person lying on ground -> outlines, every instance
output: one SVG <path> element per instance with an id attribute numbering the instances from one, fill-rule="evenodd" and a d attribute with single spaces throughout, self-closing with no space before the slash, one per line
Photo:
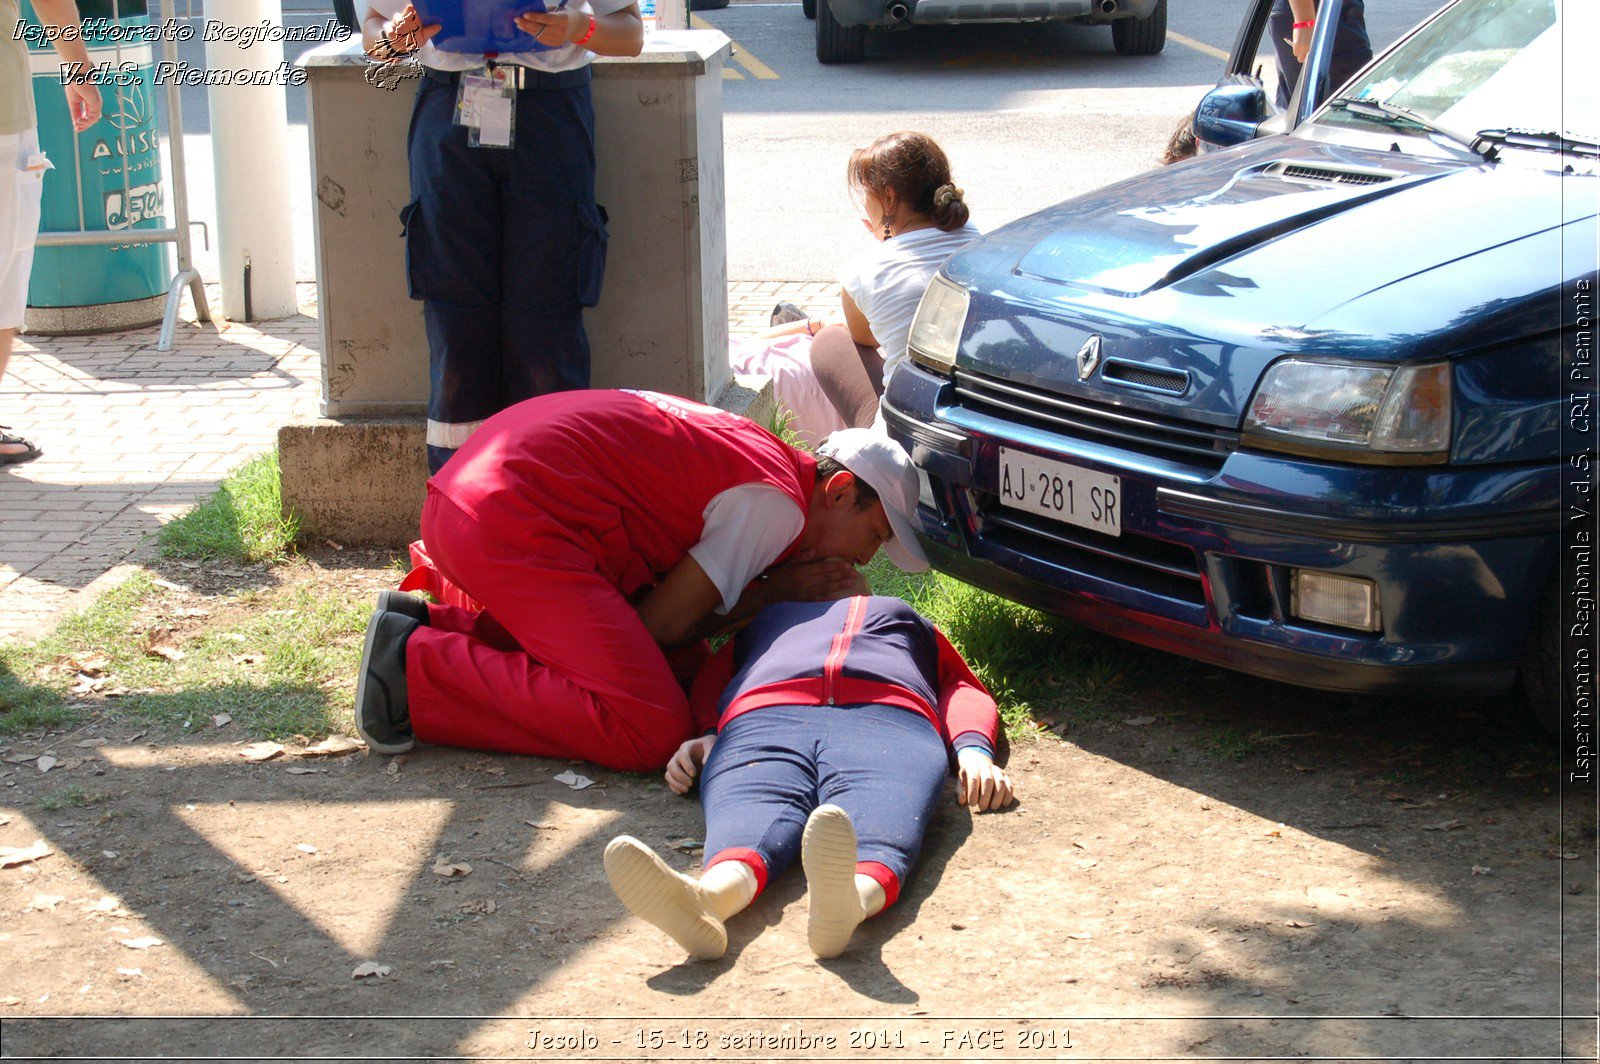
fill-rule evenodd
<path id="1" fill-rule="evenodd" d="M 803 866 L 809 895 L 808 944 L 818 958 L 843 953 L 858 924 L 893 904 L 914 867 L 954 757 L 960 802 L 976 811 L 999 810 L 1014 801 L 1012 781 L 993 761 L 999 724 L 994 701 L 942 633 L 900 598 L 860 596 L 829 603 L 785 603 L 768 607 L 706 663 L 695 683 L 694 702 L 718 706 L 718 731 L 684 743 L 669 763 L 665 780 L 675 793 L 686 794 L 697 781 L 706 822 L 704 871 L 698 880 L 675 871 L 639 839 L 624 835 L 613 839 L 604 852 L 604 870 L 617 897 L 631 912 L 665 932 L 693 958 L 715 959 L 727 950 L 726 922 L 799 858 Z"/>
<path id="2" fill-rule="evenodd" d="M 531 399 L 488 419 L 428 484 L 422 520 L 423 541 L 440 575 L 482 607 L 481 611 L 424 602 L 397 592 L 384 592 L 367 628 L 356 692 L 357 729 L 373 751 L 392 755 L 410 749 L 414 741 L 548 757 L 577 758 L 626 772 L 660 769 L 685 739 L 701 731 L 664 648 L 692 647 L 707 636 L 744 621 L 772 601 L 832 599 L 857 593 L 865 587 L 858 571 L 880 548 L 908 572 L 927 567 L 912 530 L 919 480 L 899 445 L 864 431 L 837 433 L 813 458 L 741 416 L 657 392 L 572 391 Z"/>

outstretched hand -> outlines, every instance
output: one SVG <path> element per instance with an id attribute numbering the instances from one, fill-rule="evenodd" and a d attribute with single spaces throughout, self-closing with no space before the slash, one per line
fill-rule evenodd
<path id="1" fill-rule="evenodd" d="M 668 763 L 664 777 L 667 784 L 674 793 L 684 796 L 692 788 L 705 761 L 715 742 L 715 735 L 709 735 L 691 739 L 683 743 Z"/>
<path id="2" fill-rule="evenodd" d="M 958 801 L 975 812 L 992 811 L 1003 808 L 1014 801 L 1013 785 L 1007 773 L 994 764 L 991 758 L 980 749 L 968 748 L 958 752 Z"/>

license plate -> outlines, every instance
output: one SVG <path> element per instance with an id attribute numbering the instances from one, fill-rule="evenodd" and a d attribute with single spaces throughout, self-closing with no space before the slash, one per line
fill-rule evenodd
<path id="1" fill-rule="evenodd" d="M 1001 447 L 999 453 L 999 499 L 1002 505 L 1113 536 L 1120 536 L 1121 516 L 1120 477 L 1096 472 L 1058 461 Z"/>

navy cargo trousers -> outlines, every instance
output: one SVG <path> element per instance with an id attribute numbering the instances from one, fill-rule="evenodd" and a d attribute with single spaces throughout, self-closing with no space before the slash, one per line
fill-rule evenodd
<path id="1" fill-rule="evenodd" d="M 412 201 L 401 211 L 410 297 L 423 302 L 431 375 L 427 436 L 430 472 L 435 472 L 486 418 L 510 405 L 541 394 L 589 387 L 590 353 L 581 310 L 599 302 L 606 251 L 606 213 L 595 201 L 594 115 L 590 94 L 590 67 L 555 73 L 523 69 L 516 98 L 514 140 L 511 149 L 470 147 L 467 128 L 454 123 L 459 74 L 424 68 L 407 137 Z"/>

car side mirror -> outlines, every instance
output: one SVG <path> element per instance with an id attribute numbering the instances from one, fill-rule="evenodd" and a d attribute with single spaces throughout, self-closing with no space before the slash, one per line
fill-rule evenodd
<path id="1" fill-rule="evenodd" d="M 1251 84 L 1235 84 L 1216 87 L 1202 99 L 1197 109 L 1194 123 L 1195 137 L 1212 147 L 1227 147 L 1254 139 L 1267 114 L 1266 94 L 1263 86 Z"/>

